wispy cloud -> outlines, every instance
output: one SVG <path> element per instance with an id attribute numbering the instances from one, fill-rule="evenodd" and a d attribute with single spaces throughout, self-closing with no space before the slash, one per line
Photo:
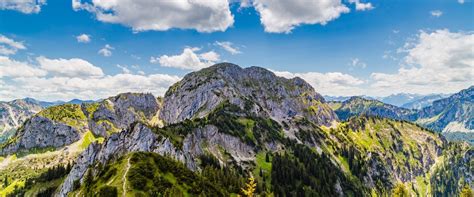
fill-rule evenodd
<path id="1" fill-rule="evenodd" d="M 0 55 L 11 55 L 16 54 L 17 51 L 26 49 L 25 45 L 21 42 L 16 41 L 12 39 L 0 34 Z"/>
<path id="2" fill-rule="evenodd" d="M 233 43 L 226 41 L 221 42 L 217 41 L 214 43 L 219 46 L 223 49 L 232 54 L 233 55 L 242 53 L 239 49 L 238 47 L 234 47 L 233 44 Z"/>
<path id="3" fill-rule="evenodd" d="M 0 1 L 0 10 L 15 10 L 25 14 L 32 14 L 39 13 L 41 10 L 41 6 L 45 5 L 46 4 L 46 0 L 4 0 Z"/>
<path id="4" fill-rule="evenodd" d="M 434 10 L 430 11 L 430 14 L 435 17 L 441 17 L 443 14 L 443 12 L 439 10 Z"/>
<path id="5" fill-rule="evenodd" d="M 106 44 L 103 48 L 98 51 L 98 55 L 99 54 L 105 57 L 109 57 L 112 56 L 112 50 L 113 50 L 115 49 L 108 44 Z"/>

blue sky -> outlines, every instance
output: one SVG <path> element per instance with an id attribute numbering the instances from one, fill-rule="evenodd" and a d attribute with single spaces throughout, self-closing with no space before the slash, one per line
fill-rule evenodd
<path id="1" fill-rule="evenodd" d="M 222 0 L 210 1 L 201 1 L 202 5 L 197 6 L 184 0 L 176 4 L 144 0 L 132 1 L 128 0 L 100 1 L 37 0 L 22 4 L 9 0 L 0 3 L 0 84 L 0 100 L 29 97 L 47 100 L 69 99 L 73 98 L 92 99 L 109 96 L 125 91 L 147 91 L 159 95 L 163 94 L 167 87 L 189 72 L 223 61 L 235 63 L 243 67 L 254 66 L 265 67 L 284 77 L 302 77 L 315 87 L 316 91 L 330 95 L 359 95 L 382 96 L 401 92 L 425 94 L 432 93 L 453 93 L 474 84 L 474 4 L 469 0 L 422 0 L 418 1 L 400 0 L 387 1 L 377 0 L 328 0 L 325 5 L 323 1 L 307 0 L 296 0 L 292 6 L 288 1 L 255 0 L 239 2 Z M 146 4 L 145 9 L 133 10 L 133 6 L 139 7 Z M 79 42 L 78 36 L 83 34 L 86 41 Z M 100 86 L 93 83 L 105 83 Z"/>

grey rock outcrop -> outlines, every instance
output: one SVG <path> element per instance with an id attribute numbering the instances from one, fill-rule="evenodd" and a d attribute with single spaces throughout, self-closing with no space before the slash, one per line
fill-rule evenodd
<path id="1" fill-rule="evenodd" d="M 72 143 L 80 139 L 80 134 L 79 130 L 75 128 L 68 125 L 50 120 L 50 119 L 39 116 L 35 116 L 27 121 L 21 129 L 17 133 L 15 142 L 8 145 L 0 151 L 0 155 L 6 155 L 14 153 L 21 150 L 28 150 L 32 148 L 44 148 L 53 147 L 55 148 L 64 146 Z"/>
<path id="2" fill-rule="evenodd" d="M 152 119 L 157 113 L 160 106 L 156 98 L 151 94 L 128 93 L 125 93 L 114 96 L 92 105 L 98 105 L 96 110 L 91 112 L 87 111 L 88 104 L 83 104 L 82 107 L 86 116 L 91 117 L 91 121 L 89 121 L 89 125 L 90 129 L 94 134 L 102 136 L 108 136 L 107 131 L 117 130 L 116 131 L 127 128 L 132 123 L 139 121 L 145 122 Z"/>
<path id="3" fill-rule="evenodd" d="M 314 91 L 312 87 L 302 79 L 298 78 L 289 79 L 278 77 L 273 73 L 265 69 L 257 67 L 252 67 L 243 69 L 236 65 L 228 63 L 221 63 L 205 69 L 186 75 L 183 80 L 175 84 L 169 89 L 164 98 L 163 109 L 160 114 L 161 119 L 168 124 L 176 123 L 186 119 L 201 118 L 207 115 L 223 102 L 227 101 L 255 114 L 261 116 L 270 117 L 279 122 L 291 119 L 300 116 L 304 116 L 320 125 L 328 125 L 337 118 L 333 111 L 326 105 L 322 96 Z"/>

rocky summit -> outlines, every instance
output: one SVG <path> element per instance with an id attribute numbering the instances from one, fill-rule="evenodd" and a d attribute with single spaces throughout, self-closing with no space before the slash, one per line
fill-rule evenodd
<path id="1" fill-rule="evenodd" d="M 453 196 L 461 194 L 474 186 L 473 177 L 474 148 L 466 143 L 449 142 L 440 134 L 413 122 L 419 118 L 413 111 L 374 101 L 354 97 L 343 103 L 328 103 L 306 82 L 299 78 L 288 79 L 279 77 L 265 69 L 257 67 L 242 68 L 231 63 L 221 63 L 189 74 L 168 89 L 163 98 L 157 98 L 150 94 L 125 93 L 96 102 L 77 104 L 65 104 L 47 108 L 27 119 L 13 136 L 1 145 L 0 180 L 3 184 L 1 192 L 9 188 L 8 195 L 29 196 L 43 195 L 66 196 L 222 196 L 242 195 L 249 185 L 254 189 L 254 194 L 264 196 L 395 196 L 399 195 L 436 196 Z"/>
<path id="2" fill-rule="evenodd" d="M 279 122 L 289 121 L 298 117 L 305 117 L 313 121 L 319 125 L 330 125 L 333 121 L 337 119 L 335 115 L 325 103 L 323 97 L 314 90 L 310 85 L 300 78 L 289 79 L 278 77 L 273 73 L 265 69 L 257 67 L 252 67 L 244 69 L 236 65 L 228 63 L 222 63 L 204 69 L 200 71 L 191 73 L 185 76 L 183 80 L 173 85 L 166 93 L 163 104 L 163 109 L 160 116 L 165 123 L 174 123 L 182 121 L 186 119 L 201 118 L 207 115 L 218 106 L 225 101 L 237 106 L 257 116 L 269 117 Z"/>

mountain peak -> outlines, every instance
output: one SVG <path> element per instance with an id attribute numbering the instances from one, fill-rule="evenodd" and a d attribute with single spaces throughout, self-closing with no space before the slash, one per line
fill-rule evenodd
<path id="1" fill-rule="evenodd" d="M 314 116 L 316 122 L 323 124 L 328 124 L 335 119 L 335 115 L 325 102 L 321 95 L 315 92 L 313 88 L 306 82 L 300 78 L 288 79 L 276 76 L 274 73 L 266 69 L 259 67 L 242 68 L 234 64 L 228 63 L 221 63 L 189 74 L 170 88 L 165 95 L 161 118 L 167 123 L 175 123 L 188 119 L 205 117 L 208 114 L 222 102 L 227 101 L 231 103 L 258 115 L 268 116 L 281 121 L 291 118 L 297 115 L 301 115 L 313 105 L 319 105 L 313 108 L 316 114 L 323 113 L 323 116 Z"/>

